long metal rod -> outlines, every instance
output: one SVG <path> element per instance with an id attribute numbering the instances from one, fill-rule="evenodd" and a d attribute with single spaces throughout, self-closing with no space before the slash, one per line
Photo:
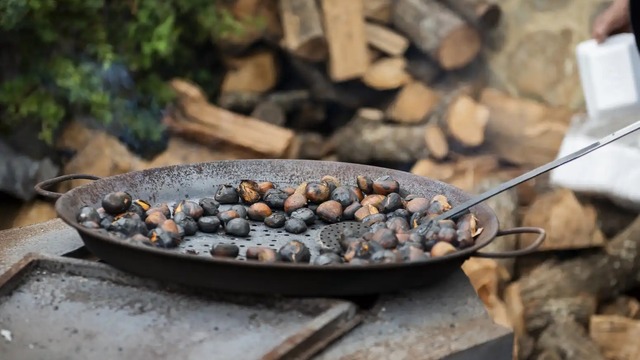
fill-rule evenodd
<path id="1" fill-rule="evenodd" d="M 597 149 L 621 138 L 631 133 L 640 129 L 640 120 L 630 125 L 606 136 L 602 138 L 598 141 L 582 149 L 546 164 L 519 176 L 485 192 L 459 205 L 440 215 L 433 220 L 437 221 L 454 217 L 466 211 L 473 206 L 509 189 L 553 169 L 587 154 Z"/>

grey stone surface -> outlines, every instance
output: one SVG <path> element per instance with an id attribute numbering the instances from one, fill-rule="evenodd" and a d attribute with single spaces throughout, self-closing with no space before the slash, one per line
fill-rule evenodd
<path id="1" fill-rule="evenodd" d="M 41 160 L 36 160 L 15 151 L 11 147 L 0 141 L 0 190 L 24 201 L 28 201 L 34 198 L 36 194 L 33 187 L 39 182 L 57 176 L 59 169 L 48 157 Z"/>

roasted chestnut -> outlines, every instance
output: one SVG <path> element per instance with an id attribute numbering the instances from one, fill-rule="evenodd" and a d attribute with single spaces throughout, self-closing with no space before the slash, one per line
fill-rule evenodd
<path id="1" fill-rule="evenodd" d="M 182 212 L 175 214 L 173 219 L 177 225 L 179 225 L 184 228 L 185 235 L 188 236 L 194 235 L 198 230 L 198 225 L 195 219 L 189 216 Z"/>
<path id="2" fill-rule="evenodd" d="M 385 222 L 386 220 L 386 215 L 382 213 L 377 213 L 379 214 L 373 214 L 369 215 L 362 220 L 363 225 L 367 226 L 371 226 L 376 223 L 379 222 Z"/>
<path id="3" fill-rule="evenodd" d="M 443 256 L 454 253 L 458 250 L 453 246 L 453 245 L 447 242 L 441 241 L 439 242 L 438 242 L 432 247 L 430 252 L 432 257 L 438 257 Z"/>
<path id="4" fill-rule="evenodd" d="M 188 216 L 196 220 L 202 216 L 204 212 L 203 208 L 197 203 L 187 200 L 182 200 L 175 206 L 174 211 L 174 216 L 180 213 L 183 213 Z"/>
<path id="5" fill-rule="evenodd" d="M 326 201 L 330 198 L 331 192 L 329 186 L 324 183 L 316 182 L 309 182 L 306 187 L 305 196 L 309 201 L 313 203 L 320 204 L 325 201 Z"/>
<path id="6" fill-rule="evenodd" d="M 276 251 L 270 248 L 264 247 L 258 247 L 255 246 L 247 248 L 246 257 L 248 259 L 254 259 L 263 262 L 273 263 L 278 261 L 279 257 Z"/>
<path id="7" fill-rule="evenodd" d="M 369 232 L 375 234 L 378 230 L 382 229 L 386 229 L 386 223 L 384 222 L 376 222 L 369 227 Z M 366 240 L 370 240 L 372 239 L 368 239 Z"/>
<path id="8" fill-rule="evenodd" d="M 326 175 L 321 178 L 321 182 L 325 183 L 329 188 L 330 193 L 337 188 L 341 186 L 341 182 L 335 177 L 327 175 Z"/>
<path id="9" fill-rule="evenodd" d="M 274 189 L 276 187 L 275 186 L 272 182 L 268 181 L 264 181 L 266 182 L 259 182 L 258 185 L 258 190 L 261 196 L 264 196 L 268 190 Z"/>
<path id="10" fill-rule="evenodd" d="M 373 181 L 373 192 L 376 194 L 385 195 L 385 196 L 391 193 L 399 193 L 399 183 L 389 175 L 385 175 L 380 177 Z"/>
<path id="11" fill-rule="evenodd" d="M 390 217 L 386 222 L 386 227 L 397 233 L 398 232 L 403 232 L 408 231 L 410 230 L 409 223 L 404 218 L 400 217 Z"/>
<path id="12" fill-rule="evenodd" d="M 257 221 L 263 221 L 272 214 L 272 210 L 267 204 L 260 202 L 251 205 L 247 211 L 247 216 L 248 214 L 249 219 Z"/>
<path id="13" fill-rule="evenodd" d="M 399 217 L 403 218 L 408 221 L 411 215 L 411 213 L 407 210 L 403 208 L 399 209 L 398 209 L 391 213 L 386 216 L 389 217 Z"/>
<path id="14" fill-rule="evenodd" d="M 452 228 L 446 227 L 441 227 L 439 232 L 438 233 L 437 238 L 439 241 L 451 243 L 453 246 L 457 245 L 457 237 L 456 230 Z"/>
<path id="15" fill-rule="evenodd" d="M 152 230 L 149 234 L 149 240 L 153 246 L 164 248 L 175 248 L 180 244 L 180 240 L 177 235 L 158 228 Z"/>
<path id="16" fill-rule="evenodd" d="M 148 230 L 145 225 L 140 219 L 136 219 L 123 217 L 116 220 L 109 224 L 107 230 L 112 232 L 116 232 L 128 237 L 132 236 L 137 233 L 146 234 Z"/>
<path id="17" fill-rule="evenodd" d="M 306 181 L 297 186 L 295 189 L 294 194 L 298 194 L 305 195 L 306 193 L 306 188 L 308 184 L 308 182 Z"/>
<path id="18" fill-rule="evenodd" d="M 284 226 L 286 221 L 287 220 L 285 215 L 281 213 L 274 213 L 264 219 L 264 222 L 266 226 L 273 228 L 280 228 Z"/>
<path id="19" fill-rule="evenodd" d="M 320 219 L 328 223 L 335 223 L 341 221 L 342 217 L 342 206 L 338 201 L 332 200 L 321 203 L 316 211 L 316 213 Z"/>
<path id="20" fill-rule="evenodd" d="M 401 255 L 393 251 L 389 250 L 381 250 L 376 252 L 371 256 L 370 261 L 374 263 L 396 263 L 401 261 L 402 259 Z"/>
<path id="21" fill-rule="evenodd" d="M 287 194 L 287 196 L 290 196 L 294 194 L 296 190 L 296 188 L 290 187 L 286 187 L 281 190 Z"/>
<path id="22" fill-rule="evenodd" d="M 291 213 L 290 217 L 293 218 L 299 219 L 305 222 L 306 225 L 313 225 L 316 219 L 316 216 L 312 210 L 308 208 L 301 208 Z"/>
<path id="23" fill-rule="evenodd" d="M 385 197 L 384 195 L 372 194 L 374 195 L 367 195 L 360 203 L 364 206 L 368 206 L 370 205 L 375 207 L 379 210 L 383 209 L 382 202 L 384 201 Z"/>
<path id="24" fill-rule="evenodd" d="M 438 225 L 442 228 L 447 228 L 456 229 L 456 224 L 453 220 L 447 219 L 442 220 L 438 221 Z"/>
<path id="25" fill-rule="evenodd" d="M 272 209 L 284 209 L 284 204 L 287 199 L 290 195 L 284 191 L 279 189 L 269 189 L 265 194 L 263 198 L 264 202 Z"/>
<path id="26" fill-rule="evenodd" d="M 346 207 L 350 205 L 355 201 L 357 201 L 356 197 L 349 187 L 345 186 L 340 186 L 335 189 L 331 194 L 331 200 L 337 201 L 342 207 Z"/>
<path id="27" fill-rule="evenodd" d="M 355 220 L 360 222 L 365 218 L 370 215 L 371 215 L 370 208 L 366 206 L 361 206 L 354 214 L 354 218 Z"/>
<path id="28" fill-rule="evenodd" d="M 372 241 L 376 242 L 381 245 L 385 249 L 391 249 L 395 248 L 398 244 L 398 240 L 394 231 L 386 228 L 381 228 L 375 232 L 372 238 Z"/>
<path id="29" fill-rule="evenodd" d="M 157 212 L 161 212 L 167 219 L 171 217 L 171 211 L 167 203 L 162 203 L 160 204 L 156 204 L 146 211 L 146 216 L 148 216 L 152 213 Z"/>
<path id="30" fill-rule="evenodd" d="M 313 264 L 323 266 L 336 264 L 340 264 L 344 262 L 342 258 L 338 254 L 330 252 L 322 254 L 321 254 L 314 259 Z"/>
<path id="31" fill-rule="evenodd" d="M 242 180 L 236 190 L 240 198 L 244 203 L 248 204 L 252 204 L 257 202 L 261 199 L 260 188 L 257 182 L 250 180 Z"/>
<path id="32" fill-rule="evenodd" d="M 236 204 L 239 200 L 239 196 L 237 192 L 236 188 L 228 184 L 224 184 L 219 186 L 214 196 L 214 199 L 221 204 Z"/>
<path id="33" fill-rule="evenodd" d="M 278 252 L 281 260 L 285 262 L 298 263 L 309 263 L 311 255 L 309 250 L 306 245 L 301 242 L 297 240 L 292 240 L 280 248 Z"/>
<path id="34" fill-rule="evenodd" d="M 182 238 L 178 226 L 173 219 L 168 219 L 160 224 L 158 227 L 165 231 L 172 233 Z"/>
<path id="35" fill-rule="evenodd" d="M 426 212 L 429 208 L 431 202 L 427 199 L 422 197 L 417 197 L 407 202 L 406 207 L 407 210 L 412 213 L 417 213 L 421 212 L 422 213 Z"/>
<path id="36" fill-rule="evenodd" d="M 475 243 L 470 231 L 468 229 L 466 230 L 462 229 L 458 229 L 456 232 L 456 236 L 458 241 L 458 246 L 462 249 L 473 246 L 474 244 Z"/>
<path id="37" fill-rule="evenodd" d="M 398 248 L 398 252 L 402 258 L 403 261 L 413 262 L 416 261 L 421 261 L 428 260 L 429 256 L 427 256 L 425 252 L 420 248 L 411 244 L 405 244 Z"/>
<path id="38" fill-rule="evenodd" d="M 150 209 L 151 205 L 147 202 L 143 200 L 139 199 L 135 199 L 128 210 L 136 213 L 142 218 L 144 218 L 146 211 Z"/>
<path id="39" fill-rule="evenodd" d="M 350 263 L 353 259 L 369 259 L 376 250 L 372 244 L 366 241 L 360 239 L 350 243 L 344 255 L 344 259 Z"/>
<path id="40" fill-rule="evenodd" d="M 284 227 L 287 232 L 294 234 L 299 234 L 304 232 L 308 229 L 306 224 L 303 220 L 295 218 L 289 218 L 291 219 L 286 220 Z"/>
<path id="41" fill-rule="evenodd" d="M 225 232 L 230 235 L 238 236 L 243 237 L 248 236 L 250 232 L 250 226 L 249 222 L 245 219 L 239 218 L 235 218 L 228 221 L 225 226 Z"/>
<path id="42" fill-rule="evenodd" d="M 387 195 L 381 203 L 382 211 L 386 213 L 389 213 L 399 209 L 403 207 L 402 198 L 398 193 L 392 193 L 388 195 Z"/>
<path id="43" fill-rule="evenodd" d="M 236 205 L 231 206 L 230 210 L 233 210 L 237 212 L 239 217 L 240 218 L 247 219 L 248 215 L 248 213 L 247 208 L 243 205 L 238 204 Z"/>
<path id="44" fill-rule="evenodd" d="M 202 198 L 199 202 L 200 207 L 203 209 L 203 215 L 206 216 L 213 216 L 217 215 L 219 211 L 220 203 L 214 199 L 212 198 Z"/>
<path id="45" fill-rule="evenodd" d="M 355 219 L 355 214 L 358 210 L 362 208 L 362 206 L 359 202 L 355 202 L 345 208 L 343 212 L 343 219 L 346 220 L 351 220 Z"/>
<path id="46" fill-rule="evenodd" d="M 217 231 L 221 224 L 221 222 L 219 218 L 215 216 L 204 216 L 200 218 L 199 218 L 197 223 L 200 230 L 201 231 L 207 233 L 212 233 Z"/>
<path id="47" fill-rule="evenodd" d="M 373 192 L 373 180 L 370 178 L 366 176 L 357 176 L 356 180 L 358 188 L 366 195 L 374 193 Z"/>
<path id="48" fill-rule="evenodd" d="M 127 211 L 131 205 L 132 201 L 132 197 L 127 192 L 119 191 L 115 191 L 117 192 L 112 192 L 103 197 L 101 204 L 106 212 L 112 215 L 117 215 Z"/>
<path id="49" fill-rule="evenodd" d="M 88 221 L 94 222 L 99 224 L 101 219 L 101 218 L 97 210 L 90 206 L 83 206 L 80 210 L 77 216 L 77 221 L 80 223 Z"/>
<path id="50" fill-rule="evenodd" d="M 237 211 L 235 210 L 227 210 L 225 211 L 219 212 L 217 216 L 220 220 L 223 225 L 227 224 L 230 220 L 238 218 L 241 218 Z"/>
<path id="51" fill-rule="evenodd" d="M 301 208 L 305 207 L 307 203 L 307 199 L 306 198 L 303 194 L 298 193 L 294 193 L 294 194 L 290 196 L 285 200 L 284 205 L 284 209 L 287 214 L 291 214 L 294 211 Z"/>
<path id="52" fill-rule="evenodd" d="M 349 186 L 349 188 L 356 200 L 357 201 L 361 201 L 363 200 L 365 195 L 363 193 L 358 187 L 353 186 Z"/>
<path id="53" fill-rule="evenodd" d="M 211 256 L 217 257 L 236 258 L 239 254 L 239 247 L 235 245 L 231 244 L 217 244 L 210 252 Z"/>
<path id="54" fill-rule="evenodd" d="M 81 225 L 86 228 L 93 229 L 99 229 L 101 226 L 98 222 L 90 220 L 88 220 L 80 222 L 80 226 Z"/>

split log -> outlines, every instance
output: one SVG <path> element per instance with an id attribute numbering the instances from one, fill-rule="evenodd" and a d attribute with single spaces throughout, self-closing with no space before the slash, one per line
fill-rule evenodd
<path id="1" fill-rule="evenodd" d="M 336 153 L 341 161 L 359 163 L 369 163 L 378 161 L 399 162 L 412 162 L 428 156 L 423 136 L 425 125 L 400 125 L 381 122 L 363 121 L 356 118 L 348 124 L 335 132 L 331 140 L 336 146 Z"/>
<path id="2" fill-rule="evenodd" d="M 592 317 L 589 326 L 590 332 L 590 336 L 600 348 L 607 359 L 626 360 L 632 360 L 637 359 L 640 355 L 640 342 L 637 341 L 640 337 L 640 321 L 626 318 L 619 316 L 599 316 L 597 315 Z"/>
<path id="3" fill-rule="evenodd" d="M 640 278 L 638 274 L 640 270 L 640 215 L 634 221 L 602 249 L 593 253 L 561 261 L 550 260 L 544 263 L 511 285 L 508 290 L 510 307 L 517 309 L 527 308 L 533 304 L 546 301 L 554 298 L 565 298 L 581 296 L 592 296 L 599 302 L 603 300 L 610 299 L 640 284 Z M 514 311 L 513 316 L 518 319 L 518 314 Z M 573 314 L 567 312 L 568 316 Z"/>
<path id="4" fill-rule="evenodd" d="M 463 263 L 462 269 L 474 288 L 478 296 L 482 301 L 485 308 L 494 322 L 505 327 L 510 327 L 510 322 L 507 314 L 505 305 L 499 296 L 500 290 L 507 275 L 504 273 L 504 269 L 493 259 L 471 258 Z"/>
<path id="5" fill-rule="evenodd" d="M 371 22 L 367 22 L 365 26 L 366 36 L 368 44 L 390 56 L 399 56 L 405 53 L 410 44 L 408 39 L 395 31 L 390 29 L 387 27 Z"/>
<path id="6" fill-rule="evenodd" d="M 496 158 L 490 155 L 478 155 L 480 156 L 462 157 L 445 162 L 437 162 L 430 159 L 423 158 L 416 162 L 410 171 L 414 174 L 434 179 L 448 183 L 465 191 L 472 192 L 481 180 L 495 174 L 499 169 L 499 164 Z"/>
<path id="7" fill-rule="evenodd" d="M 440 99 L 440 95 L 435 91 L 418 81 L 411 81 L 401 89 L 394 100 L 387 109 L 387 117 L 392 120 L 401 123 L 416 123 L 425 121 L 427 116 L 434 110 Z"/>
<path id="8" fill-rule="evenodd" d="M 310 61 L 322 61 L 326 59 L 328 51 L 324 32 L 320 10 L 315 0 L 279 0 L 279 8 L 284 34 L 284 46 L 291 54 Z"/>
<path id="9" fill-rule="evenodd" d="M 603 315 L 614 315 L 621 316 L 633 319 L 640 319 L 640 301 L 633 297 L 623 295 L 615 298 L 614 300 L 605 302 L 601 304 L 597 312 L 598 314 Z"/>
<path id="10" fill-rule="evenodd" d="M 536 347 L 540 352 L 550 351 L 561 356 L 562 359 L 598 360 L 606 360 L 601 352 L 597 344 L 591 340 L 585 328 L 573 320 L 569 319 L 557 320 L 544 330 L 538 340 Z"/>
<path id="11" fill-rule="evenodd" d="M 477 30 L 444 5 L 436 1 L 410 0 L 397 0 L 394 4 L 394 9 L 392 13 L 392 20 L 395 27 L 411 39 L 415 46 L 433 58 L 444 70 L 452 70 L 461 68 L 472 62 L 480 52 L 481 46 L 481 38 Z"/>
<path id="12" fill-rule="evenodd" d="M 197 86 L 184 80 L 174 79 L 170 84 L 178 96 L 177 106 L 188 121 L 181 121 L 179 125 L 175 122 L 169 124 L 172 131 L 181 132 L 185 136 L 190 137 L 205 144 L 211 144 L 212 140 L 221 141 L 239 146 L 267 156 L 276 157 L 283 157 L 292 140 L 294 133 L 290 130 L 256 119 L 231 112 L 208 103 L 205 96 Z"/>
<path id="13" fill-rule="evenodd" d="M 425 145 L 427 148 L 430 157 L 437 160 L 442 160 L 448 156 L 449 150 L 449 146 L 444 131 L 436 124 L 428 124 L 425 128 Z"/>
<path id="14" fill-rule="evenodd" d="M 445 121 L 447 125 L 448 133 L 452 138 L 464 147 L 469 148 L 477 147 L 483 144 L 485 136 L 485 132 L 489 119 L 489 111 L 487 107 L 478 103 L 467 95 L 459 95 L 452 100 L 448 105 L 445 117 Z"/>
<path id="15" fill-rule="evenodd" d="M 250 115 L 250 117 L 257 119 L 279 126 L 284 126 L 286 122 L 286 116 L 284 111 L 281 106 L 276 103 L 272 101 L 267 100 L 260 103 L 256 106 Z"/>
<path id="16" fill-rule="evenodd" d="M 487 30 L 495 28 L 499 23 L 502 15 L 502 11 L 499 5 L 491 1 L 483 0 L 440 0 L 470 23 L 482 29 Z"/>
<path id="17" fill-rule="evenodd" d="M 488 107 L 490 114 L 485 134 L 487 149 L 505 160 L 515 164 L 531 167 L 537 167 L 554 160 L 570 123 L 572 114 L 570 110 L 563 108 L 552 108 L 531 100 L 512 97 L 498 90 L 487 88 L 481 92 L 480 103 Z"/>
<path id="18" fill-rule="evenodd" d="M 411 77 L 406 71 L 406 60 L 402 57 L 383 57 L 369 66 L 362 78 L 363 83 L 375 90 L 387 90 L 396 89 L 411 82 Z"/>
<path id="19" fill-rule="evenodd" d="M 392 0 L 364 0 L 364 13 L 366 18 L 372 20 L 382 23 L 389 23 L 391 18 L 392 4 Z"/>
<path id="20" fill-rule="evenodd" d="M 276 62 L 274 53 L 270 51 L 260 51 L 250 55 L 240 58 L 227 59 L 226 64 L 229 69 L 225 75 L 221 88 L 221 93 L 234 92 L 264 93 L 272 89 L 275 85 L 278 79 L 278 66 Z"/>
<path id="21" fill-rule="evenodd" d="M 379 109 L 373 108 L 368 108 L 364 107 L 366 108 L 360 108 L 356 113 L 356 117 L 359 119 L 377 122 L 381 122 L 385 119 L 385 115 L 383 111 Z"/>
<path id="22" fill-rule="evenodd" d="M 333 81 L 340 82 L 361 77 L 364 73 L 369 63 L 369 56 L 367 50 L 367 43 L 364 17 L 363 0 L 322 0 L 322 6 L 325 36 L 328 45 L 329 59 L 328 74 Z"/>
<path id="23" fill-rule="evenodd" d="M 274 103 L 280 107 L 286 112 L 289 112 L 300 107 L 300 105 L 311 100 L 310 90 L 302 89 L 300 90 L 291 90 L 277 91 L 267 94 L 263 94 L 255 92 L 231 92 L 219 94 L 218 105 L 223 108 L 236 112 L 249 113 L 255 109 L 258 104 L 264 101 Z"/>
<path id="24" fill-rule="evenodd" d="M 538 250 L 557 250 L 580 249 L 605 246 L 605 237 L 597 226 L 597 214 L 592 205 L 582 205 L 570 189 L 556 189 L 556 190 L 540 195 L 525 213 L 522 223 L 523 226 L 541 227 L 546 230 L 547 235 L 545 240 Z M 536 236 L 527 234 L 520 237 L 520 247 L 526 247 L 534 241 Z"/>

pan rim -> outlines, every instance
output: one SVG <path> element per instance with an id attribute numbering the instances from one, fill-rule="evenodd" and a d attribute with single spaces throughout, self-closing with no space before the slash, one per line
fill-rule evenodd
<path id="1" fill-rule="evenodd" d="M 224 164 L 255 163 L 269 161 L 306 164 L 340 164 L 346 166 L 381 169 L 393 173 L 401 173 L 405 176 L 419 177 L 427 181 L 440 184 L 444 187 L 456 190 L 468 197 L 471 195 L 455 186 L 435 179 L 421 176 L 400 170 L 364 164 L 321 160 L 289 159 L 242 159 L 232 160 L 226 159 L 211 161 L 169 165 L 133 171 L 102 178 L 83 185 L 78 186 L 62 194 L 55 204 L 56 213 L 64 222 L 76 229 L 80 234 L 82 239 L 86 246 L 85 236 L 134 252 L 150 253 L 163 258 L 207 264 L 215 264 L 248 269 L 257 268 L 280 270 L 295 270 L 309 272 L 322 271 L 326 272 L 337 271 L 361 271 L 403 269 L 415 267 L 421 267 L 444 262 L 463 261 L 471 257 L 481 249 L 492 243 L 497 237 L 500 227 L 499 221 L 493 209 L 484 203 L 476 204 L 471 209 L 481 210 L 487 213 L 491 221 L 496 223 L 496 231 L 492 234 L 488 235 L 484 242 L 477 243 L 473 246 L 447 255 L 414 262 L 382 263 L 373 263 L 364 265 L 350 266 L 345 264 L 325 265 L 315 265 L 311 263 L 289 263 L 285 262 L 267 263 L 256 261 L 243 261 L 218 257 L 206 257 L 180 253 L 175 251 L 143 245 L 138 245 L 103 234 L 95 230 L 81 226 L 74 217 L 70 218 L 62 208 L 62 203 L 67 199 L 71 199 L 76 193 L 100 183 L 114 182 L 138 174 L 144 176 L 149 172 L 161 172 L 173 169 L 185 169 L 206 166 L 213 163 Z M 483 236 L 484 232 L 478 236 Z"/>

